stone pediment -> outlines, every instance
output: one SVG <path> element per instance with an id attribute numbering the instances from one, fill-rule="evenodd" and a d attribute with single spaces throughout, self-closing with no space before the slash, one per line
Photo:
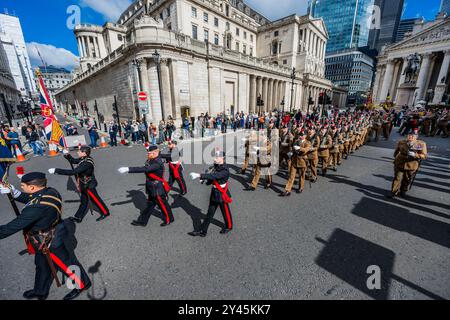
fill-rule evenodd
<path id="1" fill-rule="evenodd" d="M 315 27 L 319 29 L 322 34 L 326 35 L 327 38 L 329 38 L 329 35 L 326 27 L 325 24 L 324 20 L 321 18 L 317 18 L 319 19 L 312 19 L 311 21 L 314 25 Z"/>
<path id="2" fill-rule="evenodd" d="M 404 49 L 414 47 L 420 45 L 420 46 L 434 43 L 439 42 L 443 42 L 448 41 L 450 45 L 450 17 L 448 17 L 441 22 L 439 22 L 428 28 L 419 32 L 416 34 L 404 40 L 389 46 L 386 49 L 387 52 L 391 51 Z"/>

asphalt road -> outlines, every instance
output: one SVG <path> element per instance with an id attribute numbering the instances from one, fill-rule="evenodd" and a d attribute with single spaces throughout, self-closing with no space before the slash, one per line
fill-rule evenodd
<path id="1" fill-rule="evenodd" d="M 308 183 L 303 194 L 280 199 L 276 191 L 282 191 L 285 184 L 284 171 L 274 178 L 274 189 L 266 191 L 261 187 L 254 193 L 243 192 L 249 178 L 234 172 L 230 187 L 234 201 L 232 208 L 235 230 L 227 235 L 221 235 L 222 216 L 218 211 L 207 238 L 193 238 L 187 235 L 206 213 L 210 188 L 190 180 L 187 173 L 204 171 L 207 165 L 186 165 L 186 174 L 189 193 L 184 199 L 173 192 L 170 197 L 176 222 L 167 228 L 161 228 L 159 218 L 153 216 L 146 228 L 135 228 L 129 224 L 145 206 L 144 175 L 118 175 L 118 167 L 140 165 L 145 162 L 145 150 L 141 147 L 94 150 L 97 177 L 100 183 L 98 190 L 111 210 L 112 217 L 101 223 L 95 222 L 96 216 L 88 215 L 81 225 L 67 224 L 78 240 L 70 242 L 83 265 L 93 273 L 95 288 L 79 299 L 357 299 L 450 299 L 450 199 L 450 139 L 427 138 L 430 157 L 424 164 L 407 199 L 386 200 L 393 173 L 392 156 L 397 134 L 393 133 L 392 141 L 372 143 L 358 151 L 337 170 L 310 187 Z M 19 254 L 24 248 L 23 238 L 18 234 L 0 242 L 0 299 L 21 299 L 22 293 L 32 287 L 34 276 L 33 257 Z M 73 216 L 78 206 L 73 180 L 60 176 L 49 176 L 49 185 L 59 189 L 65 201 L 63 217 Z M 57 167 L 67 168 L 68 164 L 63 157 L 51 158 L 34 158 L 23 164 L 26 172 Z M 381 268 L 381 290 L 367 289 L 367 268 L 374 265 Z M 0 224 L 6 223 L 14 216 L 4 196 L 0 202 Z M 50 299 L 61 299 L 69 290 L 52 286 Z M 11 182 L 17 185 L 17 178 L 12 177 Z M 98 262 L 102 263 L 98 268 L 91 268 Z"/>

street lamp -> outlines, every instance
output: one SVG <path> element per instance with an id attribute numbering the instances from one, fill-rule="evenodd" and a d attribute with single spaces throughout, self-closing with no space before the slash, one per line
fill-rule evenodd
<path id="1" fill-rule="evenodd" d="M 296 67 L 292 68 L 291 81 L 292 79 L 291 90 L 291 97 L 290 112 L 292 113 L 293 106 L 294 92 L 294 83 L 296 79 Z"/>
<path id="2" fill-rule="evenodd" d="M 142 92 L 143 90 L 141 86 L 142 82 L 142 77 L 140 68 L 141 66 L 141 62 L 137 59 L 136 58 L 132 61 L 132 65 L 137 69 L 137 76 L 138 74 L 137 83 L 137 91 Z M 140 117 L 139 107 L 136 103 L 135 108 L 135 110 L 137 119 L 141 118 Z M 143 120 L 145 123 L 145 115 L 143 115 Z M 134 99 L 133 100 L 134 102 Z"/>
<path id="3" fill-rule="evenodd" d="M 157 71 L 159 87 L 160 96 L 161 106 L 162 119 L 164 120 L 166 119 L 165 115 L 165 111 L 163 97 L 163 93 L 161 77 L 161 57 L 158 51 L 155 48 L 155 52 L 152 55 L 157 67 Z"/>

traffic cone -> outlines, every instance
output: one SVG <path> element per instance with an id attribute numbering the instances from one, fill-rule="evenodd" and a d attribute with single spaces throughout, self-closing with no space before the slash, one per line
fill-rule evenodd
<path id="1" fill-rule="evenodd" d="M 101 137 L 101 142 L 100 147 L 103 148 L 107 148 L 108 146 L 108 144 L 107 144 L 104 136 Z"/>
<path id="2" fill-rule="evenodd" d="M 49 146 L 49 155 L 47 156 L 52 157 L 56 157 L 57 155 L 57 151 L 56 153 L 57 148 L 55 144 L 54 143 L 50 143 Z"/>
<path id="3" fill-rule="evenodd" d="M 17 162 L 19 163 L 21 162 L 25 162 L 26 160 L 23 154 L 18 146 L 19 145 L 15 145 L 15 149 L 17 158 Z"/>

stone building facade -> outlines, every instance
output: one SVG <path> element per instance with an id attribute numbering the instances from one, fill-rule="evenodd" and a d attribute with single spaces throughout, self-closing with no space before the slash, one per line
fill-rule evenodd
<path id="1" fill-rule="evenodd" d="M 100 114 L 104 115 L 106 120 L 111 119 L 114 113 L 112 105 L 116 97 L 121 119 L 138 117 L 137 92 L 147 91 L 150 110 L 147 120 L 156 122 L 165 117 L 171 116 L 179 121 L 185 116 L 199 116 L 202 112 L 214 115 L 221 113 L 270 111 L 283 108 L 288 111 L 291 107 L 306 110 L 308 97 L 318 98 L 321 91 L 333 92 L 331 82 L 324 78 L 324 59 L 328 35 L 322 19 L 315 19 L 307 15 L 302 17 L 294 15 L 271 22 L 246 5 L 242 0 L 161 0 L 149 1 L 137 0 L 123 14 L 116 25 L 108 24 L 102 27 L 94 26 L 79 26 L 74 30 L 78 39 L 81 56 L 82 72 L 67 86 L 55 95 L 59 105 L 78 110 L 82 104 L 91 107 L 96 103 Z M 257 96 L 262 97 L 265 103 L 264 107 L 257 107 Z M 296 72 L 293 81 L 292 70 L 295 66 Z"/>
<path id="2" fill-rule="evenodd" d="M 386 47 L 379 57 L 373 95 L 375 103 L 382 103 L 388 100 L 392 101 L 399 106 L 414 106 L 423 100 L 433 104 L 448 103 L 450 76 L 450 17 L 441 14 L 435 21 L 417 26 L 411 35 L 402 41 Z M 413 76 L 407 78 L 408 60 L 416 53 L 419 58 L 419 67 Z"/>

